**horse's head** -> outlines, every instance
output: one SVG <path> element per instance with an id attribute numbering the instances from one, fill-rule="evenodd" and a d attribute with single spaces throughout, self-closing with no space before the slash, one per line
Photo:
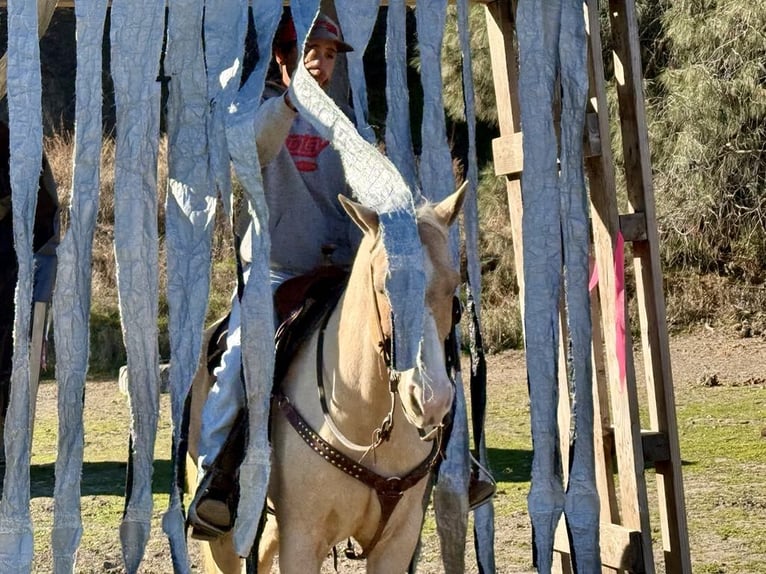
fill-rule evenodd
<path id="1" fill-rule="evenodd" d="M 400 373 L 389 373 L 389 380 L 394 381 L 406 416 L 413 425 L 426 431 L 441 424 L 451 409 L 454 396 L 453 384 L 446 370 L 445 341 L 453 326 L 453 299 L 461 278 L 453 265 L 449 245 L 449 228 L 456 220 L 463 202 L 465 185 L 439 203 L 426 205 L 418 209 L 417 217 L 419 237 L 422 245 L 426 279 L 425 311 L 419 355 L 416 367 Z M 387 254 L 381 239 L 379 217 L 373 210 L 342 197 L 341 201 L 345 209 L 364 233 L 353 272 L 369 276 L 370 293 L 374 295 L 374 312 L 377 316 L 372 318 L 378 333 L 373 333 L 373 340 L 383 343 L 383 354 L 388 360 L 392 336 L 392 315 L 386 287 L 386 278 L 389 271 Z"/>

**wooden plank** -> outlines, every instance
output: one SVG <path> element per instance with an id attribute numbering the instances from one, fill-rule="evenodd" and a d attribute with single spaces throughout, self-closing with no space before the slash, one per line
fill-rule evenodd
<path id="1" fill-rule="evenodd" d="M 619 227 L 619 219 L 616 202 L 616 186 L 610 142 L 610 129 L 608 119 L 598 7 L 597 3 L 589 3 L 587 18 L 590 58 L 590 88 L 589 109 L 597 114 L 602 145 L 600 155 L 584 159 L 589 180 L 594 244 L 594 255 L 598 270 L 601 323 L 604 345 L 604 355 L 608 376 L 613 418 L 615 422 L 614 444 L 619 477 L 620 523 L 630 530 L 642 533 L 643 568 L 650 574 L 654 572 L 648 505 L 640 431 L 638 401 L 626 302 L 618 311 L 615 264 Z M 625 340 L 618 339 L 617 320 L 620 314 L 626 318 Z M 621 368 L 618 356 L 618 344 L 625 355 L 625 379 L 621 381 Z M 600 410 L 609 409 L 609 404 L 600 404 Z M 609 511 L 613 517 L 617 510 L 612 506 Z"/>
<path id="2" fill-rule="evenodd" d="M 504 135 L 492 140 L 492 144 L 495 174 L 499 176 L 519 177 L 523 169 L 522 133 L 518 132 L 508 135 Z"/>
<path id="3" fill-rule="evenodd" d="M 33 438 L 34 422 L 36 414 L 36 402 L 38 394 L 39 382 L 42 361 L 43 345 L 48 305 L 46 302 L 36 301 L 33 306 L 32 327 L 29 355 L 29 401 L 30 427 L 29 433 L 31 445 Z"/>
<path id="4" fill-rule="evenodd" d="M 73 8 L 75 5 L 75 0 L 58 0 L 58 8 Z M 476 4 L 481 4 L 486 5 L 496 0 L 470 0 Z M 7 0 L 0 0 L 0 8 L 7 8 Z M 416 0 L 407 0 L 406 4 L 412 6 L 416 5 Z M 381 1 L 381 6 L 387 6 L 388 2 L 385 0 Z M 289 0 L 284 0 L 284 5 L 288 5 L 290 4 Z M 257 0 L 249 0 L 250 5 Z M 111 0 L 109 0 L 108 5 L 111 6 Z"/>
<path id="5" fill-rule="evenodd" d="M 615 71 L 619 105 L 628 198 L 632 212 L 644 212 L 646 220 L 647 241 L 635 244 L 633 249 L 643 348 L 646 365 L 645 370 L 652 430 L 667 433 L 671 460 L 655 464 L 666 570 L 670 574 L 691 572 L 691 567 L 673 386 L 659 255 L 659 246 L 646 121 L 635 5 L 633 0 L 610 0 L 610 18 L 614 48 Z"/>
<path id="6" fill-rule="evenodd" d="M 619 223 L 620 229 L 626 242 L 647 241 L 647 227 L 645 214 L 641 212 L 633 212 L 635 213 L 621 214 L 619 217 Z"/>
<path id="7" fill-rule="evenodd" d="M 591 305 L 593 352 L 592 358 L 594 379 L 593 392 L 594 414 L 594 446 L 597 489 L 599 493 L 600 505 L 600 517 L 603 522 L 614 523 L 619 523 L 619 506 L 617 501 L 613 469 L 615 465 L 614 454 L 614 445 L 608 389 L 608 381 L 604 353 L 603 335 L 601 329 L 601 315 L 600 298 L 597 285 L 591 292 Z"/>
<path id="8" fill-rule="evenodd" d="M 517 51 L 513 41 L 514 35 L 513 25 L 516 0 L 510 2 L 492 2 L 486 5 L 485 12 L 488 42 L 492 65 L 498 120 L 501 136 L 511 136 L 521 132 L 519 112 L 518 88 Z M 520 309 L 523 317 L 523 305 L 525 288 L 523 274 L 521 181 L 519 175 L 506 178 L 506 187 L 514 252 L 514 260 L 519 290 Z"/>
<path id="9" fill-rule="evenodd" d="M 647 572 L 644 562 L 644 553 L 642 547 L 642 537 L 640 532 L 619 525 L 603 522 L 599 525 L 600 533 L 600 545 L 602 565 L 613 570 L 623 570 L 635 574 L 643 574 Z M 558 552 L 568 555 L 570 551 L 569 542 L 563 516 L 555 531 L 554 549 Z"/>

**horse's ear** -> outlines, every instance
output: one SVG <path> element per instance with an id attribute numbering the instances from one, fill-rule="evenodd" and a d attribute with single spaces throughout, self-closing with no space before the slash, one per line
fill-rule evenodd
<path id="1" fill-rule="evenodd" d="M 379 219 L 377 213 L 373 210 L 358 203 L 339 193 L 338 198 L 342 206 L 351 218 L 362 231 L 367 234 L 376 235 L 379 229 Z"/>
<path id="2" fill-rule="evenodd" d="M 454 193 L 444 199 L 439 203 L 434 206 L 434 210 L 438 218 L 448 227 L 454 223 L 462 207 L 468 183 L 467 179 Z"/>

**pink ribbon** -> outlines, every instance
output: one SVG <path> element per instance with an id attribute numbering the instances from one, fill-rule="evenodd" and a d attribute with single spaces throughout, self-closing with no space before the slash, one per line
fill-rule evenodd
<path id="1" fill-rule="evenodd" d="M 626 384 L 626 335 L 624 257 L 624 239 L 620 231 L 617 232 L 614 254 L 615 300 L 615 307 L 616 352 L 619 370 L 620 390 L 624 392 Z M 594 260 L 589 285 L 590 292 L 598 285 L 598 267 Z"/>

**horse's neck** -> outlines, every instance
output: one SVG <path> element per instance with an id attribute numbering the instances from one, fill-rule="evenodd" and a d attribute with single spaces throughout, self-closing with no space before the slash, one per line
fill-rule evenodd
<path id="1" fill-rule="evenodd" d="M 334 391 L 334 396 L 337 401 L 356 406 L 363 406 L 377 411 L 382 406 L 388 409 L 388 376 L 386 366 L 379 350 L 377 332 L 371 322 L 378 320 L 374 306 L 371 302 L 372 287 L 365 297 L 357 285 L 351 282 L 328 326 L 328 342 L 330 346 L 325 355 L 336 379 Z"/>

